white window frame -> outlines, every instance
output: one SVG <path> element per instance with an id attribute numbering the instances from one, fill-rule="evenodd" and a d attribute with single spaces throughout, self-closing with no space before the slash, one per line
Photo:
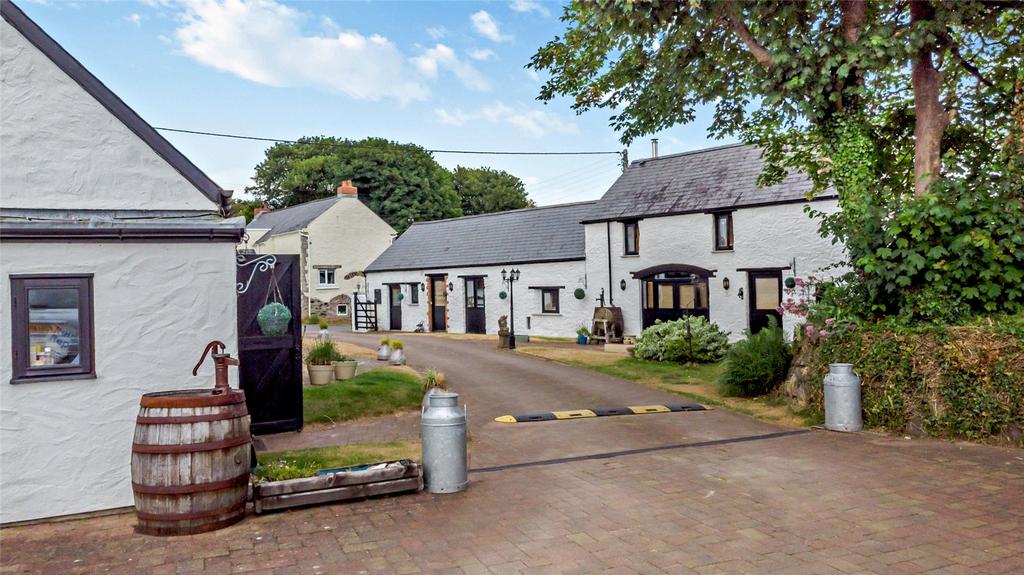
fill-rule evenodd
<path id="1" fill-rule="evenodd" d="M 318 279 L 319 281 L 318 286 L 321 288 L 333 288 L 337 287 L 336 278 L 336 270 L 329 268 L 318 268 Z M 333 281 L 330 283 L 324 283 L 325 276 L 328 271 Z"/>
<path id="2" fill-rule="evenodd" d="M 347 317 L 350 311 L 348 304 L 343 303 L 336 305 L 336 316 L 341 317 Z M 340 310 L 344 306 L 344 313 L 341 313 Z"/>

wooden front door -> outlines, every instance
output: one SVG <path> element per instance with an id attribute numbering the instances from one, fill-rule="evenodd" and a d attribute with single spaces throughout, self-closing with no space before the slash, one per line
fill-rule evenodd
<path id="1" fill-rule="evenodd" d="M 241 255 L 237 265 L 237 327 L 239 358 L 239 386 L 244 391 L 253 434 L 263 434 L 300 430 L 303 424 L 301 339 L 302 335 L 299 255 Z M 278 336 L 264 335 L 257 321 L 257 314 L 268 301 L 277 301 L 285 305 L 291 313 L 291 320 L 284 335 Z M 277 290 L 271 284 L 271 273 L 276 278 Z"/>
<path id="2" fill-rule="evenodd" d="M 643 282 L 644 295 L 642 321 L 644 328 L 654 325 L 656 321 L 673 321 L 689 316 L 702 316 L 709 319 L 709 310 L 707 278 L 688 274 L 664 273 Z"/>
<path id="3" fill-rule="evenodd" d="M 402 331 L 402 324 L 401 289 L 401 285 L 393 284 L 388 287 L 389 295 L 389 304 L 390 330 L 395 331 Z"/>
<path id="4" fill-rule="evenodd" d="M 484 281 L 483 277 L 465 278 L 466 308 L 466 333 L 477 333 L 481 334 L 486 333 L 486 317 L 485 302 Z"/>
<path id="5" fill-rule="evenodd" d="M 431 299 L 430 303 L 431 309 L 431 331 L 438 332 L 443 332 L 447 330 L 447 295 L 446 276 L 433 276 L 430 278 L 431 286 Z"/>
<path id="6" fill-rule="evenodd" d="M 782 294 L 782 275 L 780 270 L 770 270 L 768 271 L 748 271 L 749 285 L 749 325 L 751 334 L 756 333 L 769 325 L 769 318 L 774 318 L 775 327 L 781 327 L 781 315 L 777 309 L 780 305 Z"/>

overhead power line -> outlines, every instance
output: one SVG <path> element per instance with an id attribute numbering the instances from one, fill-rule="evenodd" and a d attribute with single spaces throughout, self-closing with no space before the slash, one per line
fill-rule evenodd
<path id="1" fill-rule="evenodd" d="M 572 155 L 616 155 L 620 156 L 624 153 L 620 151 L 511 151 L 489 150 L 465 150 L 443 149 L 425 149 L 426 152 L 435 153 L 459 154 L 496 155 L 567 156 Z M 167 132 L 172 132 L 223 138 L 280 143 L 299 143 L 295 140 L 291 140 L 212 132 L 161 127 L 154 127 L 154 129 Z"/>

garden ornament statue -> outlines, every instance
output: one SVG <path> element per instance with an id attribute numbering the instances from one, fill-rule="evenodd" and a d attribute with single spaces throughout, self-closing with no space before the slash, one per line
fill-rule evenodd
<path id="1" fill-rule="evenodd" d="M 500 315 L 498 321 L 499 349 L 509 349 L 509 340 L 508 317 L 507 315 Z"/>

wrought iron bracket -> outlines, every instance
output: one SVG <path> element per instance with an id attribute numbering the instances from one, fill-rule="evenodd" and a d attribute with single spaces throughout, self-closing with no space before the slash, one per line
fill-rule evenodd
<path id="1" fill-rule="evenodd" d="M 276 264 L 276 256 L 271 254 L 266 254 L 247 261 L 243 254 L 236 255 L 237 268 L 243 268 L 252 265 L 249 277 L 245 282 L 238 282 L 236 285 L 236 293 L 241 294 L 246 293 L 254 277 L 257 272 L 264 272 L 269 270 L 273 270 Z"/>

